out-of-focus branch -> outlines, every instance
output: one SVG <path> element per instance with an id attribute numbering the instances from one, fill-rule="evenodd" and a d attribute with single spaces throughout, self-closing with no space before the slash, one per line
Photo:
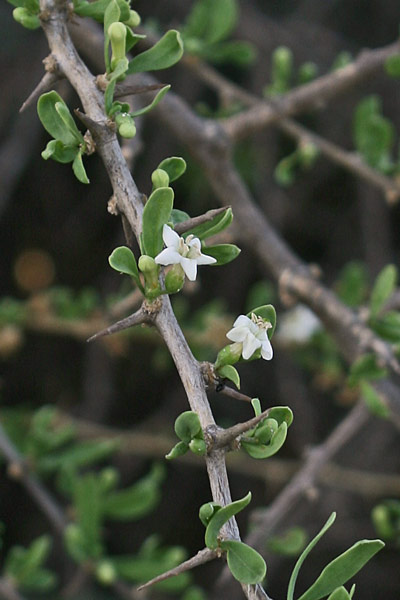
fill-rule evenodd
<path id="1" fill-rule="evenodd" d="M 372 50 L 363 50 L 355 61 L 340 69 L 320 77 L 310 83 L 297 88 L 280 97 L 276 103 L 269 103 L 261 101 L 255 106 L 244 112 L 224 120 L 223 128 L 232 139 L 238 139 L 248 135 L 282 118 L 325 106 L 328 101 L 349 90 L 381 69 L 388 58 L 399 53 L 400 49 L 400 40 L 385 47 Z"/>
<path id="2" fill-rule="evenodd" d="M 301 144 L 312 143 L 328 158 L 348 171 L 382 190 L 389 204 L 395 203 L 400 195 L 400 186 L 397 181 L 382 174 L 365 163 L 357 153 L 346 151 L 337 145 L 329 141 L 287 117 L 282 117 L 272 123 Z M 236 99 L 246 106 L 251 107 L 259 106 L 260 102 L 259 98 L 230 81 L 207 64 L 191 57 L 185 57 L 184 62 L 191 70 L 207 84 L 217 91 L 224 102 L 229 102 Z M 221 121 L 222 128 L 226 121 Z M 265 126 L 261 123 L 260 127 Z"/>
<path id="3" fill-rule="evenodd" d="M 62 534 L 67 524 L 67 520 L 63 512 L 50 494 L 42 484 L 27 467 L 23 458 L 14 446 L 8 437 L 3 427 L 0 422 L 0 450 L 8 462 L 8 474 L 14 479 L 20 482 L 34 499 L 51 523 L 54 529 L 58 534 Z"/>
<path id="4" fill-rule="evenodd" d="M 0 577 L 0 597 L 4 600 L 25 600 L 25 597 L 21 595 L 19 591 L 15 587 L 7 578 Z"/>

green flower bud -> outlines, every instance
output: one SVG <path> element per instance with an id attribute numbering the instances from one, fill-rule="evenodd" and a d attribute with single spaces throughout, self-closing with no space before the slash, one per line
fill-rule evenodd
<path id="1" fill-rule="evenodd" d="M 144 274 L 145 282 L 145 295 L 147 299 L 151 301 L 158 297 L 162 293 L 158 279 L 159 270 L 159 266 L 155 262 L 153 258 L 147 255 L 143 255 L 139 258 L 138 265 L 140 271 Z"/>
<path id="2" fill-rule="evenodd" d="M 151 257 L 147 255 L 141 255 L 138 262 L 138 266 L 140 270 L 141 271 L 145 274 L 148 274 L 154 272 L 158 272 L 158 266 L 155 262 L 154 258 Z"/>
<path id="3" fill-rule="evenodd" d="M 190 441 L 189 446 L 190 450 L 195 454 L 200 455 L 198 456 L 203 456 L 206 454 L 207 450 L 206 444 L 204 440 L 202 439 L 194 438 Z"/>
<path id="4" fill-rule="evenodd" d="M 315 144 L 311 142 L 307 142 L 299 146 L 299 160 L 302 166 L 306 168 L 310 168 L 314 163 L 317 157 L 318 157 L 319 151 Z"/>
<path id="5" fill-rule="evenodd" d="M 154 188 L 167 187 L 169 186 L 169 177 L 167 173 L 167 172 L 162 169 L 157 169 L 152 173 L 151 177 Z"/>
<path id="6" fill-rule="evenodd" d="M 105 585 L 109 585 L 113 583 L 116 579 L 117 575 L 115 568 L 111 562 L 104 560 L 97 565 L 96 570 L 96 575 L 98 579 L 101 583 Z"/>
<path id="7" fill-rule="evenodd" d="M 166 275 L 165 280 L 165 288 L 168 294 L 173 294 L 179 292 L 182 288 L 184 284 L 185 279 L 185 275 L 183 270 L 180 264 L 175 264 L 177 265 L 173 265 Z"/>
<path id="8" fill-rule="evenodd" d="M 189 449 L 188 444 L 182 441 L 181 441 L 177 443 L 165 457 L 167 460 L 171 460 L 180 456 L 184 455 L 188 450 Z"/>
<path id="9" fill-rule="evenodd" d="M 280 46 L 274 51 L 273 56 L 273 71 L 274 79 L 282 80 L 286 82 L 288 81 L 291 75 L 293 63 L 293 57 L 292 53 L 290 49 L 284 46 Z"/>
<path id="10" fill-rule="evenodd" d="M 115 121 L 118 126 L 118 131 L 121 136 L 128 139 L 134 137 L 136 134 L 136 128 L 134 120 L 129 113 L 120 113 L 116 115 Z"/>
<path id="11" fill-rule="evenodd" d="M 140 15 L 134 10 L 130 9 L 130 16 L 128 20 L 123 22 L 127 25 L 132 28 L 138 27 L 140 25 L 141 21 Z"/>
<path id="12" fill-rule="evenodd" d="M 18 7 L 13 10 L 13 18 L 20 24 L 26 28 L 33 30 L 39 28 L 41 24 L 39 17 L 37 15 L 33 14 L 23 7 Z"/>
<path id="13" fill-rule="evenodd" d="M 218 353 L 217 358 L 215 364 L 215 369 L 217 370 L 221 367 L 227 365 L 232 365 L 239 361 L 241 357 L 242 353 L 242 348 L 243 346 L 241 342 L 236 342 L 226 346 Z"/>
<path id="14" fill-rule="evenodd" d="M 109 26 L 108 31 L 108 37 L 109 35 L 112 50 L 111 63 L 111 70 L 114 70 L 118 61 L 124 59 L 126 54 L 126 27 L 123 23 L 119 22 L 114 22 Z"/>

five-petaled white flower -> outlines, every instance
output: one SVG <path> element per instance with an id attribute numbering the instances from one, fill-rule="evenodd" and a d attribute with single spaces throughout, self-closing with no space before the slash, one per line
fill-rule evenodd
<path id="1" fill-rule="evenodd" d="M 163 238 L 166 248 L 159 253 L 155 258 L 156 263 L 162 265 L 180 264 L 184 272 L 190 281 L 195 281 L 197 273 L 197 265 L 212 264 L 216 262 L 215 258 L 201 253 L 201 244 L 200 240 L 192 235 L 187 236 L 186 240 L 178 235 L 172 228 L 165 224 L 163 227 Z"/>
<path id="2" fill-rule="evenodd" d="M 244 315 L 240 315 L 235 321 L 232 329 L 226 335 L 232 342 L 240 342 L 243 344 L 242 351 L 242 356 L 246 361 L 252 356 L 257 349 L 261 348 L 261 355 L 263 359 L 268 360 L 272 359 L 273 355 L 273 350 L 267 334 L 267 330 L 272 327 L 271 323 L 252 313 L 251 319 Z"/>

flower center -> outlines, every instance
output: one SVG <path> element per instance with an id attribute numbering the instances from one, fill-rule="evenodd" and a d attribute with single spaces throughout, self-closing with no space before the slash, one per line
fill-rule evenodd
<path id="1" fill-rule="evenodd" d="M 269 321 L 265 321 L 262 317 L 255 315 L 257 314 L 252 313 L 251 316 L 251 320 L 259 329 L 264 330 L 266 331 L 272 327 L 272 325 Z"/>

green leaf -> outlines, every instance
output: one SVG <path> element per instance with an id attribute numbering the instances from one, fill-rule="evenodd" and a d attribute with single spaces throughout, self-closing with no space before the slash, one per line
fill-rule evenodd
<path id="1" fill-rule="evenodd" d="M 400 342 L 400 313 L 396 311 L 390 311 L 379 317 L 371 320 L 370 324 L 374 331 L 381 337 L 389 342 L 398 343 Z"/>
<path id="2" fill-rule="evenodd" d="M 70 555 L 77 563 L 81 563 L 87 560 L 88 556 L 85 537 L 83 533 L 81 528 L 75 523 L 70 523 L 66 528 L 64 532 L 64 538 L 65 546 L 67 550 Z"/>
<path id="3" fill-rule="evenodd" d="M 327 600 L 351 600 L 351 597 L 347 590 L 342 586 L 332 592 L 329 596 Z"/>
<path id="4" fill-rule="evenodd" d="M 255 550 L 242 542 L 233 540 L 221 541 L 221 548 L 227 552 L 227 560 L 228 566 L 233 576 L 239 581 L 244 584 L 254 584 L 259 583 L 265 578 L 267 566 L 264 560 L 260 554 Z"/>
<path id="5" fill-rule="evenodd" d="M 202 430 L 199 418 L 195 412 L 191 411 L 185 411 L 178 416 L 175 422 L 175 426 L 174 427 L 176 435 L 184 442 L 189 443 L 193 438 L 198 436 Z"/>
<path id="6" fill-rule="evenodd" d="M 220 244 L 212 246 L 203 246 L 202 250 L 204 254 L 211 256 L 216 259 L 217 262 L 212 264 L 211 266 L 219 266 L 227 264 L 235 259 L 240 254 L 241 250 L 236 245 L 230 244 Z"/>
<path id="7" fill-rule="evenodd" d="M 76 512 L 76 520 L 82 534 L 87 557 L 94 559 L 99 558 L 103 553 L 102 537 L 101 532 L 102 512 L 101 489 L 97 476 L 93 473 L 89 473 L 84 476 L 77 478 L 74 488 L 74 504 Z"/>
<path id="8" fill-rule="evenodd" d="M 332 525 L 336 518 L 336 514 L 337 513 L 333 512 L 323 527 L 320 531 L 311 541 L 304 550 L 297 561 L 294 568 L 289 581 L 287 596 L 287 600 L 293 600 L 295 586 L 299 572 L 301 567 L 308 555 L 318 542 L 321 538 Z"/>
<path id="9" fill-rule="evenodd" d="M 262 412 L 261 405 L 259 398 L 253 398 L 251 401 L 251 403 L 255 412 L 255 416 L 259 416 L 261 413 Z"/>
<path id="10" fill-rule="evenodd" d="M 37 109 L 38 115 L 45 129 L 55 140 L 59 140 L 66 146 L 77 146 L 78 144 L 76 134 L 72 134 L 69 127 L 67 127 L 63 119 L 59 114 L 60 106 L 56 110 L 56 104 L 63 104 L 69 113 L 68 109 L 61 97 L 54 91 L 49 92 L 41 95 L 37 104 Z"/>
<path id="11" fill-rule="evenodd" d="M 324 568 L 320 575 L 314 583 L 298 600 L 319 600 L 332 592 L 339 586 L 345 583 L 350 579 L 379 551 L 386 545 L 380 540 L 361 540 L 335 559 Z"/>
<path id="12" fill-rule="evenodd" d="M 148 105 L 131 113 L 132 117 L 136 117 L 147 113 L 153 109 L 162 99 L 171 87 L 170 85 L 166 85 L 160 90 L 158 92 L 152 102 Z"/>
<path id="13" fill-rule="evenodd" d="M 241 67 L 245 67 L 253 63 L 256 58 L 256 51 L 254 45 L 248 42 L 235 40 L 231 42 L 224 42 L 202 48 L 197 54 L 198 54 L 207 61 L 217 65 L 227 63 Z"/>
<path id="14" fill-rule="evenodd" d="M 338 280 L 335 285 L 335 288 L 340 299 L 347 304 L 352 307 L 358 306 L 364 302 L 367 296 L 368 284 L 368 275 L 366 267 L 364 264 L 356 261 L 350 261 L 341 271 Z"/>
<path id="15" fill-rule="evenodd" d="M 56 580 L 55 575 L 46 569 L 42 569 L 42 564 L 46 561 L 51 547 L 51 538 L 45 535 L 35 539 L 27 549 L 20 546 L 14 546 L 9 552 L 6 559 L 4 567 L 4 572 L 17 583 L 18 587 L 28 591 L 46 591 L 55 586 Z"/>
<path id="16" fill-rule="evenodd" d="M 267 445 L 263 444 L 251 443 L 247 441 L 241 441 L 241 446 L 252 458 L 259 459 L 264 459 L 276 454 L 283 445 L 286 439 L 287 435 L 287 425 L 284 421 L 279 427 L 272 437 L 270 443 Z"/>
<path id="17" fill-rule="evenodd" d="M 74 4 L 74 12 L 82 17 L 89 17 L 103 24 L 105 10 L 109 4 L 110 0 L 98 0 L 94 2 L 89 2 L 80 0 Z"/>
<path id="18" fill-rule="evenodd" d="M 163 247 L 163 242 L 162 235 L 163 225 L 169 222 L 173 204 L 174 193 L 171 187 L 166 187 L 162 188 L 157 188 L 150 196 L 145 205 L 143 212 L 142 252 L 147 255 L 153 258 L 157 256 L 161 251 Z"/>
<path id="19" fill-rule="evenodd" d="M 390 414 L 389 408 L 374 388 L 367 382 L 362 380 L 360 383 L 361 393 L 367 407 L 371 414 L 381 418 L 388 418 Z"/>
<path id="20" fill-rule="evenodd" d="M 394 78 L 399 78 L 400 76 L 400 54 L 396 54 L 391 56 L 385 61 L 385 65 L 384 65 L 386 73 L 390 76 Z"/>
<path id="21" fill-rule="evenodd" d="M 103 502 L 103 509 L 105 517 L 112 519 L 121 521 L 139 519 L 155 509 L 160 500 L 161 496 L 160 485 L 165 475 L 165 470 L 159 465 L 155 465 L 150 473 L 130 487 L 126 489 L 110 493 Z"/>
<path id="22" fill-rule="evenodd" d="M 221 527 L 235 515 L 246 507 L 251 500 L 251 491 L 245 497 L 228 505 L 223 507 L 212 517 L 207 526 L 205 534 L 205 543 L 208 548 L 213 549 L 218 548 L 218 537 Z"/>
<path id="23" fill-rule="evenodd" d="M 109 263 L 111 267 L 117 271 L 131 276 L 134 280 L 138 286 L 141 291 L 144 292 L 144 288 L 140 279 L 139 273 L 135 257 L 132 251 L 125 246 L 115 248 L 109 257 Z"/>
<path id="24" fill-rule="evenodd" d="M 62 451 L 51 453 L 40 458 L 37 466 L 40 471 L 44 473 L 50 473 L 63 468 L 67 465 L 71 469 L 77 469 L 84 466 L 93 464 L 109 456 L 118 446 L 120 442 L 113 440 L 96 441 L 88 440 L 82 442 L 76 443 L 72 446 Z"/>
<path id="25" fill-rule="evenodd" d="M 369 96 L 360 102 L 356 109 L 354 117 L 353 132 L 354 142 L 357 150 L 363 157 L 367 163 L 374 167 L 379 169 L 387 160 L 388 153 L 391 151 L 394 141 L 395 131 L 393 124 L 381 114 L 381 99 L 377 96 Z"/>
<path id="26" fill-rule="evenodd" d="M 56 161 L 65 164 L 71 162 L 73 162 L 76 156 L 79 152 L 79 149 L 75 146 L 66 146 L 59 140 L 54 139 L 49 141 L 44 151 L 42 151 L 41 155 L 44 160 L 51 158 Z"/>
<path id="27" fill-rule="evenodd" d="M 238 389 L 240 389 L 240 377 L 238 371 L 231 365 L 226 365 L 218 369 L 218 374 L 221 378 L 225 378 L 228 379 L 233 382 Z"/>
<path id="28" fill-rule="evenodd" d="M 184 29 L 185 37 L 191 37 L 203 39 L 207 44 L 212 44 L 226 38 L 235 27 L 238 17 L 238 9 L 236 0 L 220 0 L 217 2 L 214 0 L 199 0 L 195 5 L 191 13 Z"/>
<path id="29" fill-rule="evenodd" d="M 171 460 L 178 457 L 183 455 L 189 450 L 189 446 L 186 442 L 180 441 L 171 449 L 169 453 L 165 455 L 166 460 Z"/>
<path id="30" fill-rule="evenodd" d="M 293 420 L 293 412 L 289 407 L 285 406 L 280 406 L 271 408 L 268 414 L 268 418 L 275 419 L 279 425 L 286 421 L 288 428 L 292 424 Z"/>
<path id="31" fill-rule="evenodd" d="M 271 339 L 274 333 L 276 326 L 276 312 L 274 306 L 270 304 L 261 306 L 255 308 L 245 315 L 249 318 L 251 318 L 251 314 L 255 313 L 254 314 L 271 323 L 272 327 L 268 329 L 268 338 Z"/>
<path id="32" fill-rule="evenodd" d="M 233 217 L 232 209 L 228 207 L 225 211 L 217 215 L 210 221 L 203 223 L 192 229 L 187 232 L 193 235 L 201 240 L 204 240 L 219 233 L 231 224 Z"/>
<path id="33" fill-rule="evenodd" d="M 82 153 L 80 150 L 76 155 L 73 161 L 72 165 L 73 171 L 76 177 L 81 183 L 88 184 L 90 183 L 85 170 L 82 159 Z"/>
<path id="34" fill-rule="evenodd" d="M 378 366 L 375 354 L 371 353 L 361 355 L 351 366 L 347 384 L 351 387 L 359 384 L 362 379 L 373 380 L 380 379 L 387 376 L 387 369 Z"/>
<path id="35" fill-rule="evenodd" d="M 157 168 L 164 170 L 168 174 L 170 182 L 174 181 L 183 175 L 186 170 L 186 163 L 184 159 L 180 157 L 174 157 L 170 157 L 165 159 L 159 164 Z M 186 217 L 189 218 L 189 216 Z"/>
<path id="36" fill-rule="evenodd" d="M 127 74 L 165 69 L 170 67 L 181 59 L 183 52 L 183 44 L 179 32 L 175 30 L 170 30 L 151 48 L 134 57 L 129 63 Z"/>
<path id="37" fill-rule="evenodd" d="M 109 28 L 111 24 L 120 20 L 121 12 L 117 0 L 109 0 L 106 8 L 104 14 L 104 32 L 107 33 Z"/>
<path id="38" fill-rule="evenodd" d="M 186 221 L 191 218 L 190 217 L 185 211 L 182 211 L 178 209 L 172 209 L 170 222 L 173 226 L 177 224 L 177 223 L 181 223 Z"/>
<path id="39" fill-rule="evenodd" d="M 397 268 L 393 265 L 390 264 L 383 268 L 376 279 L 371 293 L 370 304 L 370 309 L 371 317 L 375 317 L 394 291 L 397 283 Z"/>
<path id="40" fill-rule="evenodd" d="M 305 530 L 300 527 L 293 527 L 280 536 L 274 536 L 269 538 L 267 544 L 268 550 L 283 556 L 298 556 L 307 544 L 307 535 Z"/>
<path id="41" fill-rule="evenodd" d="M 84 144 L 84 139 L 81 133 L 78 129 L 74 120 L 67 106 L 63 101 L 55 102 L 55 109 L 65 125 L 65 126 L 73 137 L 74 137 L 76 144 Z"/>

